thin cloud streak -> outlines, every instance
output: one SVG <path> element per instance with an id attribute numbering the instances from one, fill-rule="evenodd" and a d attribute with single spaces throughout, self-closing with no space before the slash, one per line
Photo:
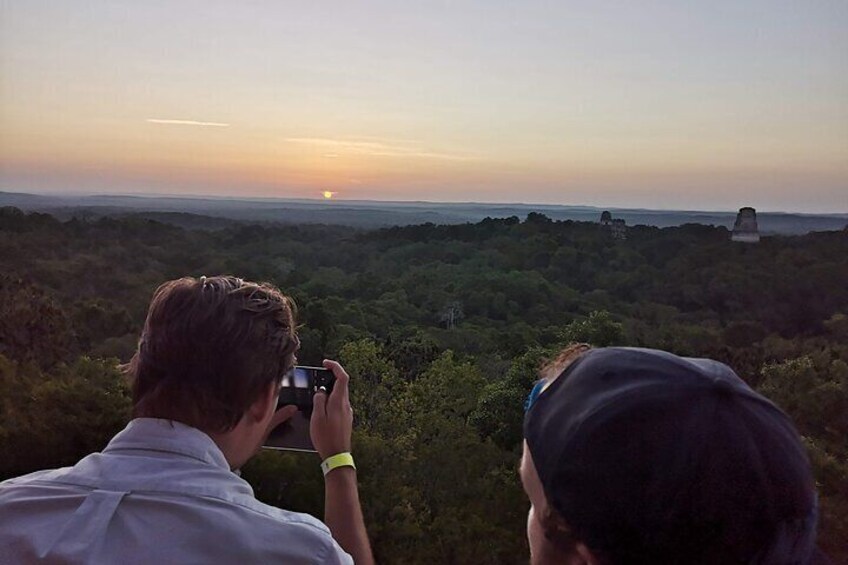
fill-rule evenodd
<path id="1" fill-rule="evenodd" d="M 147 123 L 178 125 L 187 125 L 209 127 L 229 127 L 230 123 L 213 122 L 209 122 L 190 120 L 166 119 L 151 118 L 146 119 Z"/>
<path id="2" fill-rule="evenodd" d="M 457 161 L 465 161 L 474 160 L 472 156 L 428 151 L 415 147 L 413 142 L 400 141 L 394 140 L 390 142 L 374 140 L 378 138 L 367 137 L 354 140 L 346 140 L 327 138 L 286 138 L 285 142 L 331 148 L 341 151 L 348 151 L 353 153 L 374 156 L 424 158 Z"/>

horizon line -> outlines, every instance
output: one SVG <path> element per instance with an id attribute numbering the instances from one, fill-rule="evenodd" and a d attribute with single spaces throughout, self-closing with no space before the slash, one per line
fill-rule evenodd
<path id="1" fill-rule="evenodd" d="M 35 196 L 72 197 L 123 197 L 147 199 L 159 198 L 164 199 L 213 200 L 248 201 L 301 201 L 321 203 L 331 207 L 335 203 L 349 203 L 424 204 L 454 206 L 465 206 L 469 205 L 482 206 L 546 207 L 555 208 L 583 208 L 603 210 L 662 212 L 677 212 L 735 214 L 742 208 L 751 206 L 747 204 L 735 209 L 720 210 L 714 209 L 629 207 L 617 205 L 608 206 L 588 204 L 565 204 L 559 203 L 476 201 L 401 200 L 373 199 L 358 199 L 307 197 L 253 196 L 239 196 L 187 193 L 175 193 L 167 194 L 136 192 L 98 192 L 86 191 L 56 192 L 51 191 L 37 192 L 12 191 L 0 188 L 0 194 L 21 194 Z M 752 205 L 758 213 L 803 215 L 810 216 L 848 216 L 848 209 L 842 212 L 805 212 L 758 208 Z"/>

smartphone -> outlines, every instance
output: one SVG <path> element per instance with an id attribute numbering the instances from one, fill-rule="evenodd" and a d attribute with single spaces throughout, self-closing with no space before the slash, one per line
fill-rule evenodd
<path id="1" fill-rule="evenodd" d="M 316 452 L 309 433 L 309 427 L 312 411 L 314 394 L 323 389 L 329 396 L 332 391 L 336 378 L 330 370 L 320 367 L 296 366 L 283 376 L 277 408 L 288 405 L 294 405 L 298 407 L 298 412 L 290 419 L 272 430 L 263 446 L 265 448 L 297 451 Z"/>

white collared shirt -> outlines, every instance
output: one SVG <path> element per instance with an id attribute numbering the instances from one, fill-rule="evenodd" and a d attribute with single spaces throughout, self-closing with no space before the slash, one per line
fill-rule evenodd
<path id="1" fill-rule="evenodd" d="M 232 563 L 352 564 L 352 558 L 339 547 L 324 524 L 310 515 L 282 510 L 257 501 L 249 484 L 231 471 L 225 457 L 208 435 L 194 428 L 164 419 L 136 418 L 99 453 L 90 454 L 73 467 L 37 472 L 0 483 L 0 563 L 60 562 L 109 564 Z"/>

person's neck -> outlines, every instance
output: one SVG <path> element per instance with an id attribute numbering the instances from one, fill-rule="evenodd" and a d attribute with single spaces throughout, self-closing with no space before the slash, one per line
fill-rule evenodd
<path id="1" fill-rule="evenodd" d="M 238 437 L 234 437 L 234 430 L 222 433 L 212 433 L 208 434 L 221 451 L 230 467 L 231 471 L 240 468 L 244 461 L 241 456 L 239 447 L 243 446 L 243 442 Z"/>
<path id="2" fill-rule="evenodd" d="M 209 435 L 221 451 L 233 471 L 240 468 L 244 465 L 253 453 L 251 446 L 251 434 L 245 423 L 245 418 L 242 418 L 234 428 L 226 432 L 214 433 L 210 433 Z"/>

